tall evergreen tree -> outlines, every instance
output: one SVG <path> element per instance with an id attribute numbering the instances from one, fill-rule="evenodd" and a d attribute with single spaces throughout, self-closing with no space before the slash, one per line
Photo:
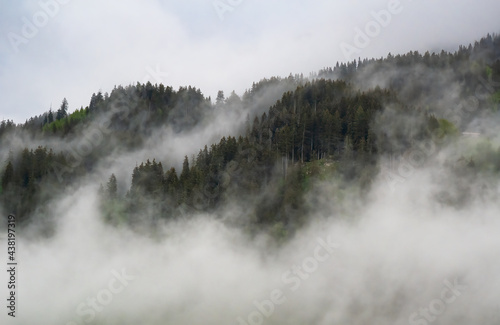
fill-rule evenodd
<path id="1" fill-rule="evenodd" d="M 183 163 L 183 167 L 181 172 L 179 180 L 182 186 L 187 187 L 188 183 L 190 179 L 190 173 L 189 160 L 187 156 L 185 156 Z"/>
<path id="2" fill-rule="evenodd" d="M 52 123 L 54 120 L 54 115 L 52 111 L 52 109 L 50 109 L 48 113 L 47 120 L 48 123 Z"/>
<path id="3" fill-rule="evenodd" d="M 113 173 L 110 177 L 106 186 L 107 192 L 107 196 L 112 199 L 115 199 L 117 196 L 117 180 L 114 174 Z"/>
<path id="4" fill-rule="evenodd" d="M 56 116 L 56 120 L 60 120 L 64 118 L 69 114 L 67 114 L 68 108 L 68 102 L 66 98 L 64 98 L 61 104 L 60 108 L 57 112 Z"/>
<path id="5" fill-rule="evenodd" d="M 217 106 L 224 104 L 225 100 L 225 96 L 223 91 L 221 90 L 219 90 L 217 96 L 216 101 L 216 105 L 219 105 Z"/>
<path id="6" fill-rule="evenodd" d="M 10 183 L 12 182 L 14 175 L 13 165 L 12 165 L 11 161 L 9 161 L 5 169 L 4 173 L 2 177 L 1 183 L 2 187 L 2 191 L 6 191 L 7 190 Z"/>

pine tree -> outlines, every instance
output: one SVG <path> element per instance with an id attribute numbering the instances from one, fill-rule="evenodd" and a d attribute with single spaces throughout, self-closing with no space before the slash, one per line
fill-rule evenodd
<path id="1" fill-rule="evenodd" d="M 216 105 L 219 106 L 223 105 L 225 101 L 225 96 L 223 91 L 221 90 L 219 90 L 217 96 L 216 101 Z"/>
<path id="2" fill-rule="evenodd" d="M 117 180 L 114 174 L 113 173 L 110 177 L 106 186 L 107 192 L 107 196 L 112 199 L 115 199 L 117 196 Z"/>
<path id="3" fill-rule="evenodd" d="M 166 174 L 164 180 L 165 178 L 165 184 L 164 191 L 172 198 L 177 200 L 176 193 L 178 193 L 179 183 L 179 181 L 175 168 L 171 168 Z"/>
<path id="4" fill-rule="evenodd" d="M 187 156 L 185 156 L 183 163 L 183 167 L 181 172 L 179 181 L 183 187 L 187 187 L 188 184 L 187 184 L 190 178 L 190 174 L 189 161 Z"/>
<path id="5" fill-rule="evenodd" d="M 54 115 L 52 111 L 52 109 L 50 109 L 48 113 L 47 120 L 48 123 L 52 123 L 54 120 Z"/>
<path id="6" fill-rule="evenodd" d="M 341 120 L 339 111 L 337 110 L 334 115 L 333 117 L 331 129 L 331 139 L 334 149 L 339 149 L 339 144 L 341 139 L 342 131 L 342 122 Z"/>
<path id="7" fill-rule="evenodd" d="M 59 110 L 57 112 L 56 116 L 56 120 L 60 120 L 66 117 L 67 115 L 68 107 L 68 103 L 66 99 L 67 98 L 64 98 L 61 105 Z"/>
<path id="8" fill-rule="evenodd" d="M 8 187 L 11 182 L 12 182 L 14 174 L 13 166 L 11 162 L 9 161 L 5 169 L 4 173 L 2 177 L 1 183 L 2 187 L 2 191 L 5 191 Z"/>
<path id="9" fill-rule="evenodd" d="M 354 115 L 353 128 L 352 140 L 354 141 L 356 149 L 357 147 L 358 149 L 361 139 L 365 140 L 366 138 L 367 133 L 368 129 L 368 124 L 366 116 L 364 109 L 360 106 L 359 106 Z"/>

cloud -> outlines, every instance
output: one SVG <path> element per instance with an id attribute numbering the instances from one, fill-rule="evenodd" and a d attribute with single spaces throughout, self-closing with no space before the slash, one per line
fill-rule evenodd
<path id="1" fill-rule="evenodd" d="M 5 4 L 6 8 L 2 13 L 0 52 L 2 56 L 0 63 L 1 112 L 4 118 L 13 118 L 18 122 L 47 110 L 51 104 L 56 107 L 66 96 L 72 109 L 88 105 L 91 94 L 101 89 L 109 92 L 115 84 L 125 85 L 144 80 L 149 67 L 159 67 L 169 75 L 163 82 L 175 87 L 189 85 L 199 87 L 207 95 L 214 97 L 219 89 L 229 92 L 234 89 L 240 94 L 255 81 L 275 75 L 286 76 L 290 73 L 308 73 L 345 60 L 339 45 L 343 42 L 352 42 L 357 27 L 363 29 L 372 18 L 369 13 L 387 8 L 388 1 L 360 1 L 347 3 L 338 1 L 317 1 L 313 3 L 301 1 L 243 1 L 225 14 L 224 20 L 220 20 L 211 0 L 182 3 L 149 0 L 139 3 L 132 1 L 109 1 L 105 3 L 94 1 L 67 1 L 27 44 L 21 44 L 16 54 L 7 37 L 9 32 L 21 34 L 24 17 L 31 21 L 33 15 L 43 10 L 40 4 L 50 0 L 35 3 L 27 1 Z M 457 1 L 437 4 L 433 1 L 412 2 L 400 0 L 404 10 L 360 53 L 361 57 L 385 56 L 388 52 L 399 53 L 411 50 L 454 49 L 460 44 L 465 44 L 499 28 L 495 14 L 498 2 L 486 0 L 477 2 Z"/>

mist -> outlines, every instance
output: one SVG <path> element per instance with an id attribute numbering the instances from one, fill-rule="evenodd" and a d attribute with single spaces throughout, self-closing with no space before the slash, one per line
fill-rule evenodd
<path id="1" fill-rule="evenodd" d="M 82 183 L 49 204 L 55 222 L 55 233 L 49 238 L 40 238 L 35 223 L 18 235 L 19 282 L 18 315 L 14 321 L 7 319 L 7 324 L 226 324 L 329 324 L 336 323 L 367 324 L 427 324 L 435 322 L 440 324 L 499 323 L 498 293 L 500 265 L 496 258 L 500 252 L 498 182 L 479 175 L 471 179 L 471 185 L 478 184 L 482 194 L 472 192 L 461 206 L 442 201 L 437 193 L 451 193 L 461 190 L 451 179 L 455 168 L 447 163 L 453 161 L 456 147 L 450 145 L 435 152 L 397 184 L 390 184 L 381 174 L 367 195 L 361 198 L 353 191 L 337 206 L 328 199 L 338 190 L 331 182 L 318 183 L 314 189 L 317 205 L 306 218 L 310 221 L 288 241 L 276 244 L 267 234 L 252 236 L 242 228 L 229 225 L 225 220 L 237 218 L 243 213 L 235 201 L 216 215 L 188 214 L 177 220 L 163 223 L 152 233 L 137 232 L 127 227 L 115 227 L 105 223 L 100 214 L 96 185 Z M 7 260 L 3 249 L 1 260 Z M 2 281 L 8 280 L 4 271 Z"/>
<path id="2" fill-rule="evenodd" d="M 438 56 L 410 53 L 405 58 L 359 61 L 306 78 L 300 75 L 262 80 L 240 96 L 235 92 L 213 101 L 195 88 L 179 88 L 179 92 L 149 83 L 117 88 L 109 95 L 92 96 L 91 105 L 79 119 L 61 118 L 51 121 L 39 115 L 33 124 L 19 125 L 0 134 L 0 214 L 6 216 L 15 212 L 20 215 L 16 230 L 16 293 L 7 292 L 0 323 L 53 325 L 114 324 L 233 324 L 238 325 L 283 324 L 445 324 L 500 324 L 500 236 L 500 181 L 499 92 L 500 58 L 498 35 L 488 36 L 483 45 Z M 7 285 L 15 272 L 8 264 L 0 279 Z M 0 242 L 10 242 L 7 226 L 0 225 Z M 8 316 L 12 296 L 16 296 L 15 318 Z M 2 262 L 12 256 L 6 246 L 0 249 Z M 54 157 L 41 150 L 40 145 L 51 149 Z"/>

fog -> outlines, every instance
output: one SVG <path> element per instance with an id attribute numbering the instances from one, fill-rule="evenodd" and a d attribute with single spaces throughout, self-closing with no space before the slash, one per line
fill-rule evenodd
<path id="1" fill-rule="evenodd" d="M 189 84 L 203 88 L 207 95 L 215 97 L 219 89 L 229 92 L 234 89 L 241 95 L 248 84 L 264 76 L 285 75 L 291 72 L 308 74 L 321 68 L 354 59 L 386 56 L 388 52 L 402 53 L 412 50 L 450 50 L 465 42 L 470 42 L 500 27 L 498 20 L 499 2 L 495 0 L 483 0 L 472 2 L 465 0 L 446 1 L 439 4 L 432 0 L 398 1 L 403 9 L 364 47 L 350 58 L 345 56 L 341 48 L 342 43 L 353 45 L 358 29 L 363 30 L 373 19 L 371 13 L 386 9 L 391 1 L 381 0 L 335 1 L 318 0 L 313 3 L 302 1 L 218 1 L 194 0 L 187 2 L 153 0 L 139 3 L 135 1 L 84 1 L 55 0 L 25 1 L 3 1 L 0 13 L 0 54 L 0 95 L 3 99 L 0 109 L 2 117 L 20 123 L 31 116 L 58 104 L 66 96 L 71 108 L 85 107 L 91 94 L 99 89 L 109 89 L 115 85 L 147 80 L 179 87 Z M 50 18 L 38 24 L 40 28 L 27 28 L 35 15 L 43 15 L 47 11 Z M 231 4 L 222 18 L 214 7 L 216 3 Z"/>
<path id="2" fill-rule="evenodd" d="M 55 223 L 55 233 L 47 239 L 39 236 L 36 222 L 18 234 L 19 284 L 17 317 L 13 320 L 2 315 L 4 324 L 335 324 L 468 324 L 472 323 L 497 324 L 500 320 L 499 304 L 500 263 L 496 257 L 500 254 L 499 189 L 499 182 L 484 175 L 475 175 L 464 188 L 452 181 L 456 166 L 450 165 L 466 144 L 462 138 L 442 149 L 424 152 L 426 158 L 393 184 L 382 172 L 366 196 L 359 196 L 355 190 L 347 192 L 343 200 L 331 202 L 338 189 L 331 181 L 319 182 L 313 191 L 317 204 L 305 218 L 310 221 L 287 242 L 277 243 L 265 234 L 252 236 L 241 227 L 234 227 L 224 220 L 244 218 L 244 199 L 221 209 L 217 215 L 187 214 L 175 221 L 160 224 L 154 232 L 141 232 L 125 227 L 110 226 L 102 221 L 95 182 L 83 182 L 49 204 Z M 465 188 L 472 188 L 460 205 L 444 199 L 463 192 Z M 1 281 L 6 284 L 8 272 L 2 272 Z M 5 249 L 1 249 L 0 259 L 6 260 Z M 5 230 L 0 240 L 5 243 Z"/>
<path id="3" fill-rule="evenodd" d="M 305 196 L 308 213 L 300 218 L 306 224 L 283 240 L 277 240 L 268 229 L 257 233 L 250 227 L 256 200 L 231 193 L 230 200 L 213 212 L 204 213 L 189 209 L 181 210 L 177 219 L 156 218 L 154 227 L 135 225 L 115 225 L 105 222 L 100 207 L 99 187 L 113 172 L 118 178 L 119 195 L 123 195 L 130 187 L 132 168 L 147 159 L 161 161 L 165 170 L 173 166 L 179 170 L 184 156 L 196 155 L 203 146 L 218 142 L 222 136 L 244 134 L 246 120 L 264 112 L 286 91 L 297 85 L 282 84 L 265 88 L 248 107 L 238 103 L 215 107 L 193 129 L 177 131 L 170 126 L 153 130 L 138 149 L 125 150 L 117 139 L 93 141 L 94 150 L 107 151 L 90 172 L 45 205 L 45 213 L 32 216 L 33 222 L 17 231 L 18 283 L 16 319 L 7 317 L 7 307 L 0 318 L 2 324 L 74 324 L 319 324 L 444 324 L 463 325 L 475 323 L 496 325 L 500 323 L 500 260 L 499 182 L 493 173 L 499 164 L 490 158 L 499 149 L 498 126 L 500 122 L 496 111 L 476 115 L 475 102 L 484 101 L 484 93 L 465 89 L 452 70 L 437 74 L 419 65 L 408 70 L 360 71 L 356 84 L 362 91 L 378 86 L 386 87 L 402 75 L 410 75 L 408 85 L 425 85 L 431 89 L 423 96 L 411 97 L 411 87 L 401 89 L 404 98 L 411 98 L 411 104 L 452 121 L 460 128 L 458 134 L 442 139 L 431 138 L 427 144 L 413 141 L 422 122 L 420 113 L 409 114 L 389 106 L 373 119 L 372 129 L 380 141 L 381 135 L 394 151 L 379 158 L 379 174 L 367 189 L 332 177 L 316 182 Z M 46 145 L 59 152 L 80 147 L 82 138 L 32 140 L 27 134 L 10 134 L 0 152 L 2 164 L 11 150 Z M 107 123 L 112 113 L 106 113 L 75 134 L 86 134 Z M 475 137 L 460 135 L 468 129 L 480 133 Z M 8 283 L 9 273 L 4 271 L 0 277 L 1 283 Z M 7 262 L 7 248 L 1 248 L 0 259 Z M 0 228 L 0 242 L 6 242 L 6 229 Z M 152 206 L 145 214 L 154 216 L 160 214 Z M 473 162 L 480 167 L 475 171 L 467 167 Z M 49 185 L 43 191 L 53 191 Z"/>

